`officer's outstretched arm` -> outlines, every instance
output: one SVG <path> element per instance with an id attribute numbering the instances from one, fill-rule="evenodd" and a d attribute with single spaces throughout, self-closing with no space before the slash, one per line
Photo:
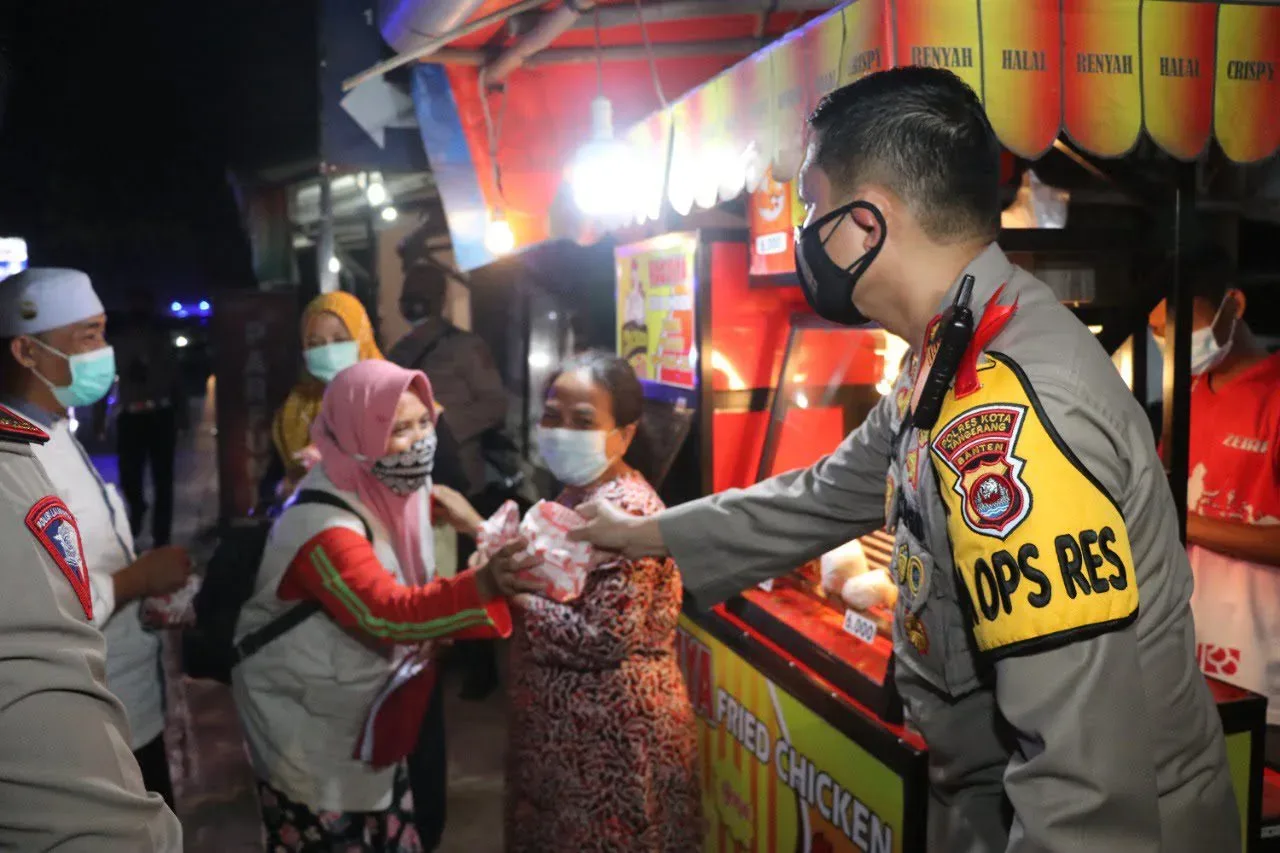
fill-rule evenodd
<path id="1" fill-rule="evenodd" d="M 857 430 L 850 434 L 833 453 L 810 468 L 779 475 L 744 490 L 731 490 L 674 508 L 659 516 L 662 538 L 680 569 L 686 595 L 705 608 L 761 581 L 789 571 L 839 545 L 884 525 L 886 478 L 894 432 L 899 422 L 893 395 L 886 395 Z"/>
<path id="2" fill-rule="evenodd" d="M 1008 850 L 1020 853 L 1057 850 L 1159 851 L 1161 845 L 1154 755 L 1135 627 L 1139 604 L 1138 581 L 1125 522 L 1117 501 L 1128 473 L 1120 429 L 1097 416 L 1075 390 L 1045 379 L 1032 386 L 1014 362 L 998 356 L 982 375 L 982 390 L 962 400 L 949 399 L 931 437 L 931 456 L 948 510 L 948 528 L 974 640 L 981 654 L 995 666 L 997 707 L 1014 730 L 1017 745 L 1004 776 L 1005 790 L 1016 812 Z"/>

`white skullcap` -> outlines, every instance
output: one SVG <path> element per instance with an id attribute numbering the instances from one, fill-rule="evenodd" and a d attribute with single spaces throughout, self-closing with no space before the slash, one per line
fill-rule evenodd
<path id="1" fill-rule="evenodd" d="M 103 304 L 94 290 L 90 278 L 82 271 L 56 268 L 29 268 L 0 281 L 0 338 L 10 338 L 25 335 L 34 335 L 86 320 L 104 313 Z"/>

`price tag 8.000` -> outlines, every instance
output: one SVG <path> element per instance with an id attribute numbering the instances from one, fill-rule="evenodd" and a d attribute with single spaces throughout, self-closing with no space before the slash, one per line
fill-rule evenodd
<path id="1" fill-rule="evenodd" d="M 877 632 L 875 622 L 851 609 L 847 609 L 845 613 L 843 627 L 846 632 L 867 644 L 873 644 Z"/>

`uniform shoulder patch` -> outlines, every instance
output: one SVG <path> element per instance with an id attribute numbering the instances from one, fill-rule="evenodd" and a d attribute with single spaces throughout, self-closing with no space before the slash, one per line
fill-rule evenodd
<path id="1" fill-rule="evenodd" d="M 29 511 L 26 517 L 26 525 L 57 565 L 71 585 L 84 611 L 86 618 L 93 621 L 92 599 L 88 573 L 80 533 L 74 516 L 62 501 L 57 496 L 48 496 L 37 502 Z"/>
<path id="2" fill-rule="evenodd" d="M 6 441 L 18 443 L 30 443 L 45 444 L 49 439 L 48 434 L 39 427 L 6 407 L 0 404 L 0 441 Z"/>
<path id="3" fill-rule="evenodd" d="M 961 401 L 953 392 L 944 401 L 938 425 L 930 433 L 930 449 L 941 498 L 948 510 L 947 521 L 956 568 L 970 601 L 973 633 L 979 649 L 996 657 L 1050 647 L 1122 627 L 1138 614 L 1138 588 L 1127 532 L 1121 510 L 1066 443 L 1019 367 L 1009 357 L 996 353 L 982 370 L 981 388 Z"/>
<path id="4" fill-rule="evenodd" d="M 1005 538 L 1027 518 L 1031 509 L 1032 496 L 1021 476 L 1025 461 L 1014 453 L 1027 416 L 1028 406 L 1014 403 L 997 403 L 974 406 L 957 415 L 937 431 L 932 441 L 933 450 L 948 469 L 951 488 L 958 497 L 962 508 L 961 516 L 966 526 L 974 533 Z"/>

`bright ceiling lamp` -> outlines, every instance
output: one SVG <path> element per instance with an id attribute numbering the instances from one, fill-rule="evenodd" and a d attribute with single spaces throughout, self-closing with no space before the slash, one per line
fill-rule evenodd
<path id="1" fill-rule="evenodd" d="M 508 254 L 514 249 L 516 242 L 514 233 L 505 215 L 501 210 L 496 210 L 486 225 L 485 238 L 485 246 L 493 256 L 503 256 Z"/>
<path id="2" fill-rule="evenodd" d="M 634 215 L 638 202 L 638 179 L 640 170 L 630 144 L 614 137 L 611 102 L 606 96 L 599 95 L 591 101 L 591 138 L 576 153 L 570 166 L 570 180 L 574 201 L 580 211 L 589 217 L 600 219 L 629 219 Z"/>
<path id="3" fill-rule="evenodd" d="M 597 92 L 590 105 L 591 133 L 589 140 L 576 152 L 570 165 L 568 176 L 575 204 L 585 216 L 607 227 L 621 226 L 632 220 L 643 202 L 640 197 L 641 171 L 640 164 L 632 148 L 626 141 L 615 137 L 611 101 L 604 94 L 604 57 L 601 42 L 599 13 L 596 7 L 593 24 L 596 58 Z"/>
<path id="4" fill-rule="evenodd" d="M 385 186 L 379 177 L 370 181 L 366 189 L 366 199 L 371 207 L 378 207 L 388 202 L 389 196 Z"/>

